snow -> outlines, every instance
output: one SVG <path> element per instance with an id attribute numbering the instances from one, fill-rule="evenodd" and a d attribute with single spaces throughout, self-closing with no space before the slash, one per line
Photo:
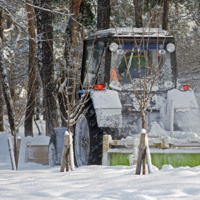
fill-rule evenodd
<path id="1" fill-rule="evenodd" d="M 103 90 L 95 91 L 97 90 L 92 90 L 91 92 L 91 96 L 96 114 L 97 118 L 97 122 L 99 127 L 121 127 L 122 125 L 122 116 L 121 112 L 122 106 L 117 92 L 112 90 Z"/>
<path id="2" fill-rule="evenodd" d="M 169 106 L 172 99 L 174 102 L 174 108 L 177 109 L 184 109 L 193 108 L 197 108 L 199 107 L 194 94 L 193 90 L 189 91 L 181 91 L 177 89 L 173 89 L 173 90 L 168 91 L 168 104 Z"/>
<path id="3" fill-rule="evenodd" d="M 147 27 L 143 28 L 137 28 L 128 27 L 124 28 L 116 28 L 118 29 L 112 28 L 104 30 L 97 31 L 96 33 L 91 35 L 92 36 L 102 37 L 102 35 L 113 34 L 115 36 L 119 36 L 123 35 L 123 37 L 127 37 L 132 35 L 141 37 L 141 33 L 143 35 L 144 33 L 144 37 L 173 37 L 169 35 L 168 36 L 168 32 L 164 30 L 156 28 L 151 28 Z"/>
<path id="4" fill-rule="evenodd" d="M 109 85 L 110 88 L 116 90 L 121 91 L 122 90 L 121 87 L 120 82 L 116 81 L 112 81 Z"/>
<path id="5" fill-rule="evenodd" d="M 175 110 L 174 117 L 174 123 L 178 128 L 179 126 L 179 131 L 185 131 L 194 132 L 198 134 L 200 134 L 200 126 L 199 122 L 200 120 L 200 116 L 199 107 L 195 96 L 193 90 L 187 91 L 182 91 L 175 89 L 168 91 L 167 98 L 168 103 L 167 107 L 168 113 L 169 114 L 170 109 L 171 105 L 170 103 L 173 99 L 174 103 L 174 112 Z"/>
<path id="6" fill-rule="evenodd" d="M 151 124 L 151 128 L 148 134 L 148 137 L 156 137 L 165 136 L 169 136 L 167 131 L 166 131 L 163 129 L 161 127 L 157 122 L 152 122 Z M 170 135 L 170 132 L 169 133 Z"/>
<path id="7" fill-rule="evenodd" d="M 150 152 L 150 148 L 149 147 L 147 134 L 145 134 L 145 138 L 146 150 L 146 155 L 148 167 L 148 171 L 149 173 L 153 173 L 152 165 Z"/>
<path id="8" fill-rule="evenodd" d="M 69 150 L 70 153 L 70 157 L 69 155 L 70 158 L 70 163 L 72 172 L 74 169 L 74 161 L 73 146 L 73 142 L 72 133 L 68 134 L 70 133 L 67 131 L 65 131 L 64 135 L 66 136 L 70 136 L 70 145 L 69 143 L 70 147 L 70 152 Z"/>
<path id="9" fill-rule="evenodd" d="M 97 90 L 92 90 L 91 92 L 91 96 L 93 103 L 95 109 L 104 108 L 110 108 L 114 109 L 114 108 L 119 109 L 123 108 L 122 107 L 121 103 L 119 99 L 118 93 L 116 91 L 108 90 L 101 90 L 95 91 Z"/>
<path id="10" fill-rule="evenodd" d="M 12 171 L 11 166 L 7 142 L 7 138 L 12 136 L 7 133 L 0 133 L 0 199 L 13 199 L 17 200 L 30 199 L 57 199 L 79 199 L 86 200 L 91 199 L 114 200 L 118 199 L 125 200 L 139 200 L 174 199 L 200 199 L 200 166 L 191 168 L 189 167 L 184 167 L 174 168 L 170 165 L 164 165 L 160 171 L 153 165 L 153 173 L 145 175 L 135 175 L 136 165 L 130 166 L 86 166 L 77 168 L 73 171 L 60 173 L 60 166 L 52 167 L 34 163 L 24 163 L 25 146 L 27 141 L 40 141 L 41 137 L 45 138 L 47 136 L 34 134 L 34 138 L 23 136 L 23 129 L 20 129 L 20 135 L 22 140 L 20 152 L 19 167 L 17 171 Z M 36 132 L 35 127 L 34 130 Z"/>
<path id="11" fill-rule="evenodd" d="M 170 131 L 167 131 L 161 128 L 161 126 L 156 122 L 152 122 L 151 124 L 151 128 L 148 134 L 148 137 L 160 137 L 165 136 L 170 137 L 171 133 Z M 197 133 L 192 132 L 188 132 L 174 131 L 173 134 L 173 138 L 182 139 L 186 139 L 186 137 L 188 141 L 192 141 L 192 139 L 194 139 L 195 137 L 195 139 L 200 141 L 200 138 Z"/>

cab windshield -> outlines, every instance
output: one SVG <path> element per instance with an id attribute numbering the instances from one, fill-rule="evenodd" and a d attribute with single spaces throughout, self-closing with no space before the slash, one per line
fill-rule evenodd
<path id="1" fill-rule="evenodd" d="M 105 57 L 104 46 L 104 42 L 98 42 L 94 44 L 88 44 L 86 47 L 85 64 L 84 79 L 83 86 L 86 87 L 90 87 L 94 85 L 94 83 L 103 83 L 104 79 L 105 63 Z"/>
<path id="2" fill-rule="evenodd" d="M 171 56 L 166 49 L 166 45 L 161 45 L 153 44 L 143 45 L 143 48 L 134 48 L 134 45 L 129 44 L 125 44 L 115 52 L 112 52 L 111 59 L 110 85 L 109 86 L 114 89 L 120 90 L 133 89 L 132 82 L 131 84 L 130 75 L 133 82 L 137 89 L 141 88 L 140 87 L 140 80 L 144 81 L 145 77 L 148 82 L 155 76 L 156 71 L 160 71 L 156 77 L 156 83 L 154 84 L 154 88 L 156 87 L 161 90 L 162 89 L 168 89 L 173 86 L 173 82 L 171 62 Z M 148 83 L 147 85 L 148 88 Z"/>

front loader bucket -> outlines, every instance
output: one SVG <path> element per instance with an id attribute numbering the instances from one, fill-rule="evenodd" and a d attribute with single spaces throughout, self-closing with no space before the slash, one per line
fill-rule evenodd
<path id="1" fill-rule="evenodd" d="M 174 168 L 187 166 L 194 167 L 200 165 L 200 138 L 194 138 L 189 141 L 185 139 L 169 138 L 171 137 L 164 137 L 152 138 L 148 138 L 152 163 L 155 166 L 159 169 L 161 169 L 163 165 L 168 164 L 172 165 Z M 127 137 L 126 139 L 118 140 L 112 140 L 112 137 L 109 135 L 103 135 L 103 157 L 102 161 L 103 165 L 132 165 L 137 164 L 137 154 L 139 146 L 139 137 Z"/>
<path id="2" fill-rule="evenodd" d="M 199 166 L 200 164 L 200 151 L 196 151 L 190 152 L 192 151 L 181 152 L 180 150 L 180 152 L 176 150 L 176 152 L 163 152 L 151 153 L 151 156 L 152 164 L 158 168 L 159 169 L 161 169 L 163 165 L 169 164 L 173 166 L 175 168 L 179 167 L 183 167 L 187 166 L 192 167 Z"/>

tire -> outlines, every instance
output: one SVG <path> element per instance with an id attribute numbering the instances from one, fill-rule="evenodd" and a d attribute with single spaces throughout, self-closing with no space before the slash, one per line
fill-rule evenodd
<path id="1" fill-rule="evenodd" d="M 98 127 L 96 117 L 95 111 L 91 100 L 90 100 L 85 107 L 89 109 L 88 110 L 85 116 L 80 119 L 77 123 L 75 127 L 74 136 L 74 153 L 75 163 L 77 167 L 81 166 L 90 165 L 101 165 L 102 163 L 102 152 L 103 134 L 103 130 Z"/>
<path id="2" fill-rule="evenodd" d="M 56 135 L 52 135 L 50 139 L 48 152 L 49 164 L 49 165 L 53 167 L 54 166 L 56 165 L 57 156 L 56 145 Z"/>

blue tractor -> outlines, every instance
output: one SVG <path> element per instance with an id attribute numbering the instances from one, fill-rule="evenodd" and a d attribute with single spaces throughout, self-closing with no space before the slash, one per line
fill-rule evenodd
<path id="1" fill-rule="evenodd" d="M 139 103 L 135 94 L 136 89 L 141 94 L 141 82 L 147 80 L 150 85 L 146 84 L 146 88 L 142 88 L 147 92 L 151 90 L 151 95 L 146 110 L 146 130 L 149 130 L 152 122 L 156 122 L 166 130 L 170 130 L 170 118 L 167 109 L 167 92 L 178 87 L 177 82 L 177 68 L 174 36 L 168 35 L 166 31 L 155 28 L 121 28 L 117 29 L 110 29 L 99 31 L 85 39 L 84 46 L 82 64 L 81 80 L 83 88 L 79 91 L 79 95 L 84 95 L 84 91 L 90 90 L 90 98 L 84 106 L 88 109 L 85 116 L 80 119 L 73 128 L 73 141 L 75 162 L 77 166 L 92 165 L 101 165 L 102 161 L 102 140 L 104 134 L 110 134 L 115 139 L 123 138 L 140 133 L 142 127 L 141 112 Z M 60 164 L 61 160 L 65 128 L 55 128 L 55 135 L 51 136 L 49 147 L 49 161 L 51 165 Z M 175 120 L 174 129 L 181 130 L 182 127 Z M 189 90 L 191 86 L 184 86 L 182 90 Z M 151 88 L 152 81 L 152 77 L 156 78 Z"/>

